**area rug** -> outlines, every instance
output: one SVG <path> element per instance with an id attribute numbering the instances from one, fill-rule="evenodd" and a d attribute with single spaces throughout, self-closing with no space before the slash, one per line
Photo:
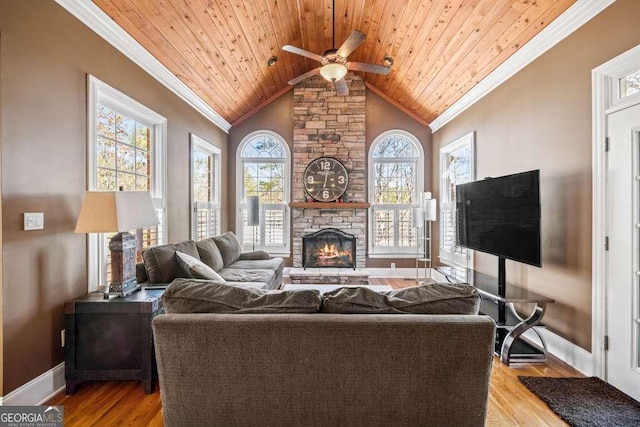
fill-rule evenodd
<path id="1" fill-rule="evenodd" d="M 543 401 L 561 418 L 571 426 L 580 427 L 587 426 L 591 427 L 640 426 L 640 403 L 636 401 L 607 383 L 596 377 L 584 378 L 566 378 L 532 377 L 519 376 L 520 381 L 533 393 Z"/>

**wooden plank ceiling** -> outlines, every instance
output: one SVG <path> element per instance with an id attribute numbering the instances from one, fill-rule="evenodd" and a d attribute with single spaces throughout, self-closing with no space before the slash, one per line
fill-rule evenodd
<path id="1" fill-rule="evenodd" d="M 283 45 L 290 44 L 318 54 L 332 47 L 332 0 L 93 0 L 97 5 L 171 71 L 230 123 L 235 124 L 288 89 L 287 81 L 318 66 L 318 62 L 280 50 Z M 367 38 L 348 58 L 353 61 L 381 64 L 386 54 L 396 60 L 388 76 L 362 73 L 368 86 L 425 123 L 432 121 L 576 1 L 572 0 L 335 0 L 335 44 L 337 49 L 354 29 L 367 33 Z M 278 58 L 277 65 L 268 68 L 267 59 L 274 55 Z"/>

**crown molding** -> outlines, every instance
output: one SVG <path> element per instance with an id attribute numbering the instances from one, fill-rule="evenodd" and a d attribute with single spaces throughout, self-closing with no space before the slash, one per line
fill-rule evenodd
<path id="1" fill-rule="evenodd" d="M 54 0 L 61 6 L 109 43 L 133 62 L 214 124 L 228 134 L 231 124 L 227 121 L 154 57 L 140 44 L 127 33 L 97 6 L 90 0 Z"/>
<path id="2" fill-rule="evenodd" d="M 429 125 L 433 133 L 438 130 L 514 75 L 590 20 L 607 7 L 616 1 L 614 0 L 577 0 L 574 4 L 497 68 L 482 80 L 432 122 Z"/>

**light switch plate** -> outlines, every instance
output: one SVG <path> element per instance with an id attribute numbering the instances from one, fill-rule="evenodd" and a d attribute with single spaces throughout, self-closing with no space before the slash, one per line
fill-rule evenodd
<path id="1" fill-rule="evenodd" d="M 24 213 L 24 231 L 31 230 L 39 230 L 44 229 L 44 214 L 42 211 L 37 213 Z"/>

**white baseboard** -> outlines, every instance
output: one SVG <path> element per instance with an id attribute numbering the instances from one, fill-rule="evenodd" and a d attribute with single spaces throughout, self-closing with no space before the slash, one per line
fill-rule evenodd
<path id="1" fill-rule="evenodd" d="M 2 405 L 7 406 L 23 406 L 40 405 L 44 403 L 60 391 L 65 387 L 65 364 L 63 362 L 39 376 L 6 395 L 2 400 Z"/>
<path id="2" fill-rule="evenodd" d="M 573 343 L 544 328 L 539 328 L 538 330 L 544 339 L 547 345 L 548 352 L 559 359 L 571 366 L 586 376 L 592 376 L 594 367 L 592 354 Z M 534 344 L 539 345 L 539 339 L 533 331 L 528 331 L 522 336 Z"/>

